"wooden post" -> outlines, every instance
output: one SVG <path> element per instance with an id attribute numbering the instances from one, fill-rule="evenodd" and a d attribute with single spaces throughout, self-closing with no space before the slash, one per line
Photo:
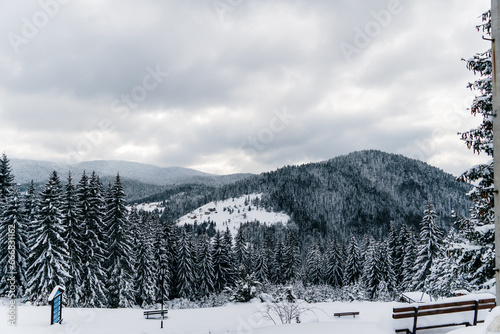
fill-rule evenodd
<path id="1" fill-rule="evenodd" d="M 418 307 L 414 307 L 414 316 L 413 333 L 411 334 L 415 334 L 417 329 L 418 312 Z"/>
<path id="2" fill-rule="evenodd" d="M 474 314 L 473 326 L 476 326 L 478 321 L 479 302 L 476 300 L 474 303 L 475 307 Z"/>

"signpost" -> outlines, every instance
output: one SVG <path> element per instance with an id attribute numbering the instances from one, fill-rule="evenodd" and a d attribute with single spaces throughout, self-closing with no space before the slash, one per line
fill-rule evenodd
<path id="1" fill-rule="evenodd" d="M 52 291 L 48 298 L 49 303 L 51 306 L 51 326 L 55 323 L 57 323 L 61 324 L 63 319 L 62 318 L 62 295 L 65 290 L 66 289 L 62 286 L 58 285 Z"/>
<path id="2" fill-rule="evenodd" d="M 166 269 L 162 267 L 160 268 L 161 282 L 161 300 L 162 298 L 161 305 L 161 314 L 162 318 L 161 323 L 161 328 L 163 328 L 164 312 L 163 308 L 164 300 L 164 277 L 166 273 Z"/>

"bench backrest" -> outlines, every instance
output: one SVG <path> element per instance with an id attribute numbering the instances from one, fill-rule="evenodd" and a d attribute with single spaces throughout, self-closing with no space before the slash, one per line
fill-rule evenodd
<path id="1" fill-rule="evenodd" d="M 493 309 L 496 305 L 494 297 L 490 299 L 475 300 L 467 301 L 451 302 L 447 303 L 420 305 L 411 307 L 393 308 L 393 318 L 395 319 L 412 318 L 416 316 L 427 316 L 432 315 L 454 313 L 487 309 Z"/>

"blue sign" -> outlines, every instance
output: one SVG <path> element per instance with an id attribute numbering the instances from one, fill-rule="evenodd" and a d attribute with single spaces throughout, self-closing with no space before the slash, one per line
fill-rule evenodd
<path id="1" fill-rule="evenodd" d="M 65 288 L 61 286 L 56 286 L 50 295 L 48 299 L 51 306 L 51 325 L 55 323 L 59 323 L 59 325 L 62 321 L 62 295 L 65 290 Z"/>

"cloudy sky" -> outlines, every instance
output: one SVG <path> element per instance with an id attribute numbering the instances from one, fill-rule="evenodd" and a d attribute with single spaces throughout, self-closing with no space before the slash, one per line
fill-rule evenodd
<path id="1" fill-rule="evenodd" d="M 456 175 L 479 161 L 459 140 L 457 132 L 474 127 L 477 122 L 466 112 L 475 93 L 467 91 L 466 84 L 474 78 L 461 59 L 490 47 L 475 29 L 481 13 L 489 8 L 490 0 L 413 1 L 409 0 L 123 0 L 25 0 L 0 1 L 0 149 L 10 157 L 73 163 L 86 160 L 111 159 L 128 160 L 164 166 L 183 166 L 218 174 L 268 171 L 285 165 L 324 160 L 357 150 L 376 149 L 420 159 Z"/>

